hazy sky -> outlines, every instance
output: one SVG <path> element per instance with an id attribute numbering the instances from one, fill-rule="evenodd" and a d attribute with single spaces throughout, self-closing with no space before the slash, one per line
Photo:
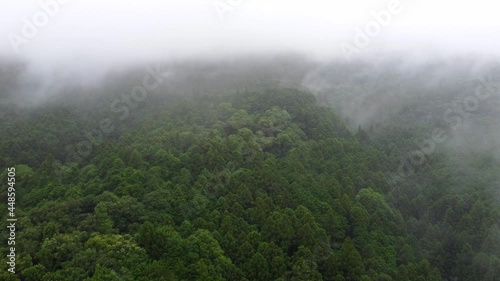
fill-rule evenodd
<path id="1" fill-rule="evenodd" d="M 353 46 L 358 50 L 352 57 L 395 51 L 414 57 L 430 51 L 442 54 L 470 54 L 500 55 L 500 19 L 495 2 L 490 0 L 462 1 L 401 0 L 397 1 L 352 0 L 348 1 L 316 0 L 301 1 L 263 0 L 196 0 L 168 1 L 140 0 L 8 0 L 2 0 L 0 11 L 0 55 L 9 58 L 19 57 L 39 62 L 91 63 L 106 62 L 126 62 L 146 59 L 191 57 L 209 54 L 223 57 L 233 54 L 291 51 L 304 52 L 315 55 L 319 58 L 345 57 L 341 46 Z M 374 35 L 368 37 L 368 43 L 361 46 L 354 41 L 359 30 L 365 30 L 374 19 L 373 12 L 379 13 L 386 15 L 390 13 L 390 20 L 382 16 L 384 26 L 377 22 L 379 30 L 373 29 Z M 33 23 L 37 31 L 26 28 Z M 52 3 L 44 9 L 40 3 Z M 30 36 L 23 35 L 23 29 Z M 48 10 L 52 15 L 46 16 Z"/>

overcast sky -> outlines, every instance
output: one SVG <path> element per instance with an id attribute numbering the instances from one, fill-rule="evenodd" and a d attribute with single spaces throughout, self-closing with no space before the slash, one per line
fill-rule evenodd
<path id="1" fill-rule="evenodd" d="M 314 55 L 318 58 L 346 58 L 341 46 L 352 46 L 358 50 L 352 57 L 359 57 L 396 51 L 411 56 L 419 56 L 432 52 L 443 55 L 458 54 L 500 55 L 500 18 L 493 0 L 462 1 L 400 0 L 398 5 L 389 0 L 354 0 L 346 1 L 318 0 L 296 1 L 286 0 L 202 0 L 163 1 L 145 0 L 64 0 L 65 4 L 52 0 L 2 0 L 0 7 L 0 55 L 9 58 L 22 58 L 37 62 L 50 63 L 62 62 L 69 63 L 125 62 L 161 58 L 176 58 L 211 55 L 222 57 L 237 54 L 295 51 Z M 373 12 L 385 14 L 390 13 L 390 20 L 382 17 L 386 22 L 377 23 L 380 30 L 373 29 L 374 35 L 368 37 L 368 44 L 356 46 L 355 37 L 359 30 L 365 30 L 374 17 Z M 40 3 L 58 3 L 44 9 Z M 35 24 L 36 32 L 25 26 Z M 47 9 L 53 14 L 44 19 Z"/>

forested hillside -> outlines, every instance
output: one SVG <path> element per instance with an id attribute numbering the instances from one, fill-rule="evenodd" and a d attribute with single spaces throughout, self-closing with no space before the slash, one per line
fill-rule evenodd
<path id="1" fill-rule="evenodd" d="M 96 96 L 81 100 L 68 97 L 57 102 L 28 108 L 2 104 L 0 151 L 0 199 L 2 209 L 7 210 L 7 167 L 16 167 L 17 258 L 16 275 L 1 271 L 0 280 L 305 280 L 399 280 L 500 280 L 500 211 L 495 193 L 500 164 L 497 159 L 487 154 L 435 153 L 413 177 L 396 183 L 387 180 L 387 171 L 395 171 L 408 140 L 419 138 L 418 130 L 390 123 L 377 134 L 368 129 L 349 130 L 340 115 L 305 91 L 277 86 L 263 86 L 207 95 L 151 95 L 142 103 L 130 109 L 130 116 L 121 120 L 120 115 L 109 111 L 109 98 Z M 112 118 L 111 130 L 84 147 L 79 146 L 87 133 L 100 126 L 107 116 Z M 8 253 L 7 243 L 1 243 L 2 253 Z M 7 241 L 8 233 L 1 231 L 1 241 Z"/>

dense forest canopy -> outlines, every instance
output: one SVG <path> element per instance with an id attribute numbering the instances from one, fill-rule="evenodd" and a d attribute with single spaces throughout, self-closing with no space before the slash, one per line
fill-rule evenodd
<path id="1" fill-rule="evenodd" d="M 297 55 L 246 60 L 166 62 L 158 65 L 132 67 L 129 71 L 112 71 L 96 79 L 78 80 L 58 79 L 62 73 L 51 73 L 41 78 L 29 75 L 29 66 L 20 62 L 0 66 L 0 199 L 2 221 L 7 221 L 9 166 L 15 168 L 17 230 L 16 274 L 0 271 L 0 280 L 262 280 L 402 281 L 419 280 L 500 280 L 500 89 L 500 64 L 468 59 L 413 64 L 398 58 L 378 62 L 318 63 Z M 142 94 L 136 88 L 148 74 L 159 83 Z M 0 247 L 3 257 L 10 252 L 6 241 Z M 7 241 L 9 232 L 1 231 L 0 240 Z"/>

